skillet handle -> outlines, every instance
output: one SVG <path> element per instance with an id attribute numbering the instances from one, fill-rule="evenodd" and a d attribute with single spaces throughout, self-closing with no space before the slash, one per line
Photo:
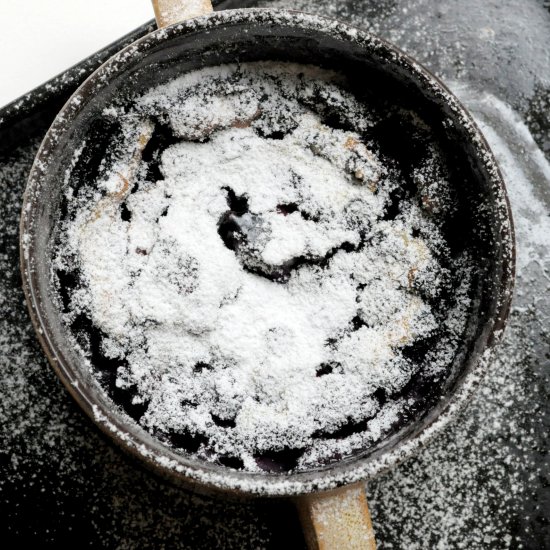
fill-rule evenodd
<path id="1" fill-rule="evenodd" d="M 358 483 L 331 491 L 300 496 L 297 500 L 297 505 L 309 550 L 376 550 L 376 543 L 363 483 Z"/>
<path id="2" fill-rule="evenodd" d="M 184 20 L 207 14 L 213 11 L 211 0 L 152 0 L 154 10 L 158 28 L 161 28 L 184 21 Z"/>

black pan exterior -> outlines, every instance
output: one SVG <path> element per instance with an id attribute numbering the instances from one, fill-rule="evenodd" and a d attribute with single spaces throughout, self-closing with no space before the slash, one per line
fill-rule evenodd
<path id="1" fill-rule="evenodd" d="M 218 489 L 237 494 L 270 495 L 295 495 L 334 487 L 372 476 L 405 458 L 455 416 L 480 381 L 491 347 L 497 342 L 505 324 L 510 305 L 514 276 L 514 240 L 510 210 L 503 182 L 489 149 L 473 121 L 450 92 L 432 75 L 387 42 L 335 21 L 296 12 L 265 10 L 235 10 L 214 14 L 156 31 L 121 51 L 93 74 L 69 100 L 46 135 L 32 169 L 23 203 L 21 226 L 21 266 L 25 293 L 38 337 L 55 371 L 86 413 L 123 448 L 143 460 L 156 471 L 172 479 L 203 490 Z M 63 178 L 74 151 L 74 144 L 82 140 L 106 105 L 159 84 L 185 72 L 212 65 L 265 59 L 315 64 L 343 72 L 359 88 L 365 84 L 399 104 L 418 111 L 452 148 L 469 178 L 461 190 L 464 230 L 469 233 L 479 269 L 475 310 L 461 350 L 431 405 L 414 421 L 374 447 L 338 463 L 307 472 L 292 474 L 262 474 L 241 472 L 190 458 L 168 449 L 111 404 L 83 364 L 83 359 L 70 344 L 51 292 L 48 258 L 49 244 L 58 219 Z"/>

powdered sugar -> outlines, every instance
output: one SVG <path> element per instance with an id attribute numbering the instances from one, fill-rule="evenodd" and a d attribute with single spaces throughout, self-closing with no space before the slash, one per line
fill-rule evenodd
<path id="1" fill-rule="evenodd" d="M 156 436 L 208 460 L 229 459 L 248 470 L 281 468 L 265 461 L 267 454 L 291 451 L 294 459 L 282 469 L 306 469 L 372 445 L 388 435 L 413 401 L 398 395 L 424 365 L 408 357 L 403 350 L 440 332 L 441 344 L 428 353 L 430 374 L 439 375 L 452 357 L 467 320 L 469 275 L 465 253 L 452 260 L 435 215 L 453 208 L 449 185 L 435 149 L 413 173 L 421 195 L 402 202 L 391 216 L 392 193 L 403 184 L 399 170 L 376 153 L 376 145 L 363 137 L 379 116 L 347 92 L 340 76 L 311 67 L 259 63 L 246 65 L 215 67 L 188 74 L 139 98 L 133 108 L 109 107 L 104 116 L 120 120 L 123 138 L 114 143 L 95 190 L 77 194 L 72 216 L 62 225 L 53 266 L 56 271 L 78 271 L 81 284 L 70 293 L 66 322 L 74 325 L 80 314 L 88 315 L 101 334 L 101 354 L 117 362 L 116 388 L 132 393 L 131 404 L 141 410 L 136 419 Z M 449 269 L 459 272 L 463 281 L 451 310 L 434 309 L 434 300 L 449 285 Z M 165 133 L 163 146 L 153 147 L 159 127 Z M 193 442 L 177 445 L 172 434 L 183 434 Z M 332 128 L 327 111 L 344 121 Z M 334 438 L 330 434 L 351 426 L 350 433 Z M 151 166 L 161 170 L 153 178 Z"/>

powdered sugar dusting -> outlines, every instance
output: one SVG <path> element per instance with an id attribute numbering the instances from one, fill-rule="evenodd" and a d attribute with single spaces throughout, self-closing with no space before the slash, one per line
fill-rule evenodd
<path id="1" fill-rule="evenodd" d="M 442 344 L 428 353 L 430 375 L 440 375 L 452 357 L 467 321 L 469 272 L 465 252 L 453 259 L 437 221 L 453 207 L 450 189 L 436 148 L 412 174 L 421 195 L 400 202 L 396 211 L 392 193 L 404 185 L 398 168 L 378 153 L 376 144 L 363 137 L 381 116 L 355 99 L 337 74 L 310 67 L 264 63 L 209 68 L 193 72 L 145 94 L 130 110 L 117 106 L 106 108 L 105 117 L 120 121 L 123 138 L 114 145 L 94 190 L 78 195 L 72 214 L 62 228 L 53 268 L 59 272 L 78 272 L 82 283 L 69 295 L 66 322 L 75 325 L 80 315 L 88 315 L 101 334 L 101 354 L 118 364 L 115 387 L 131 392 L 138 423 L 162 439 L 207 460 L 231 460 L 232 465 L 250 470 L 280 468 L 264 455 L 292 451 L 284 469 L 304 469 L 348 455 L 384 439 L 413 402 L 398 395 L 424 365 L 407 355 L 406 349 L 438 333 Z M 441 293 L 449 288 L 450 269 L 461 274 L 455 306 L 448 312 L 433 306 Z M 173 434 L 184 434 L 188 443 L 179 446 Z M 335 115 L 341 123 L 330 124 Z"/>

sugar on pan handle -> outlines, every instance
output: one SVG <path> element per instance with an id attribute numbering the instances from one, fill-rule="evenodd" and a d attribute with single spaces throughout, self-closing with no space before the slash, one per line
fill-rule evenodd
<path id="1" fill-rule="evenodd" d="M 315 493 L 299 497 L 297 504 L 309 550 L 376 550 L 376 545 L 363 482 L 330 491 Z"/>
<path id="2" fill-rule="evenodd" d="M 359 483 L 331 491 L 314 493 L 297 498 L 297 504 L 309 549 L 314 550 L 376 550 L 376 544 L 363 484 Z M 195 17 L 213 12 L 211 0 L 152 0 L 158 28 L 162 28 Z"/>
<path id="3" fill-rule="evenodd" d="M 213 11 L 211 0 L 152 0 L 153 5 L 158 28 L 162 28 L 188 19 L 209 13 Z"/>

